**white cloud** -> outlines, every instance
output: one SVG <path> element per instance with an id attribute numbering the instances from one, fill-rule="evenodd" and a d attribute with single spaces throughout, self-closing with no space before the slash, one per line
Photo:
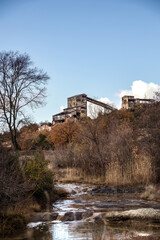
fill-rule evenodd
<path id="1" fill-rule="evenodd" d="M 133 82 L 130 90 L 122 90 L 119 94 L 118 93 L 119 97 L 123 97 L 124 95 L 128 95 L 135 96 L 137 98 L 153 98 L 155 94 L 155 92 L 159 90 L 160 88 L 160 86 L 159 85 L 152 82 L 151 83 L 147 83 L 141 80 L 137 80 Z"/>
<path id="2" fill-rule="evenodd" d="M 62 113 L 65 107 L 63 106 L 64 105 L 60 106 L 60 110 Z"/>
<path id="3" fill-rule="evenodd" d="M 106 97 L 100 97 L 102 98 L 98 99 L 98 101 L 108 104 L 112 104 L 112 102 Z"/>
<path id="4" fill-rule="evenodd" d="M 120 102 L 118 107 L 122 106 L 121 105 L 121 99 L 124 95 L 128 95 L 133 96 L 137 98 L 152 98 L 150 99 L 154 98 L 155 92 L 159 90 L 160 90 L 160 85 L 153 83 L 154 82 L 147 83 L 141 80 L 137 80 L 133 82 L 131 86 L 131 89 L 127 90 L 121 90 L 120 93 L 116 94 L 120 97 Z"/>

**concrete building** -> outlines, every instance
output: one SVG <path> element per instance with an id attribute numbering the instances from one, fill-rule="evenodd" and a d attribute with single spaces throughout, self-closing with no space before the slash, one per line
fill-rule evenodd
<path id="1" fill-rule="evenodd" d="M 52 124 L 50 123 L 43 123 L 38 129 L 39 132 L 46 131 L 51 131 L 52 127 Z"/>
<path id="2" fill-rule="evenodd" d="M 70 118 L 77 119 L 83 118 L 85 117 L 89 117 L 91 111 L 90 108 L 92 104 L 95 108 L 92 108 L 94 112 L 97 111 L 97 114 L 95 114 L 95 118 L 98 113 L 98 112 L 109 113 L 114 110 L 115 110 L 115 108 L 109 105 L 91 98 L 90 98 L 85 94 L 80 94 L 68 98 L 67 101 L 67 108 L 64 109 L 63 112 L 53 115 L 52 122 L 53 125 L 57 123 L 63 122 Z"/>
<path id="3" fill-rule="evenodd" d="M 149 104 L 154 102 L 154 100 L 152 99 L 146 99 L 134 98 L 134 96 L 123 96 L 122 99 L 122 109 L 130 109 L 135 107 L 141 104 Z"/>

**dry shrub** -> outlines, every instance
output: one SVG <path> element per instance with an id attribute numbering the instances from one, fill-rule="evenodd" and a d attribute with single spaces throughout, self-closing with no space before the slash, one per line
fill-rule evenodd
<path id="1" fill-rule="evenodd" d="M 57 146 L 53 156 L 53 165 L 59 168 L 61 172 L 64 171 L 66 179 L 84 179 L 83 181 L 91 182 L 97 179 L 103 183 L 115 185 L 147 184 L 159 182 L 160 170 L 160 150 L 159 146 L 160 140 L 160 103 L 156 103 L 148 106 L 144 105 L 132 111 L 128 110 L 121 110 L 113 112 L 108 115 L 100 115 L 95 119 L 84 119 L 76 123 L 76 135 L 71 133 L 75 133 L 70 124 L 65 132 L 66 126 L 57 126 L 60 135 L 55 136 L 57 139 Z M 67 135 L 68 131 L 70 134 L 70 141 Z M 64 169 L 68 169 L 65 172 Z"/>
<path id="2" fill-rule="evenodd" d="M 124 171 L 123 167 L 124 168 L 119 162 L 111 162 L 108 166 L 106 170 L 106 184 L 117 186 L 118 185 L 126 185 L 147 184 L 151 182 L 152 182 L 153 177 L 153 173 L 151 165 L 151 160 L 148 158 L 144 156 L 140 156 L 140 158 L 138 159 L 134 159 L 132 163 L 132 166 L 131 164 L 127 164 Z"/>
<path id="3" fill-rule="evenodd" d="M 105 181 L 104 177 L 95 177 L 94 174 L 90 175 L 88 175 L 80 168 L 65 168 L 63 169 L 59 169 L 59 173 L 57 177 L 57 180 L 68 183 L 75 182 L 83 183 L 100 184 L 105 183 Z"/>
<path id="4" fill-rule="evenodd" d="M 138 154 L 134 160 L 134 164 L 133 168 L 134 174 L 134 182 L 138 184 L 148 184 L 152 182 L 154 178 L 154 176 L 152 166 L 152 159 L 148 156 L 140 154 L 139 156 Z"/>
<path id="5" fill-rule="evenodd" d="M 105 183 L 108 185 L 118 186 L 119 185 L 124 185 L 131 184 L 130 171 L 130 170 L 126 168 L 124 173 L 124 171 L 123 168 L 117 160 L 116 162 L 112 162 L 107 166 L 106 173 L 106 179 Z"/>
<path id="6" fill-rule="evenodd" d="M 69 119 L 69 120 L 63 123 L 56 124 L 52 129 L 48 135 L 47 140 L 52 144 L 57 147 L 60 146 L 64 146 L 69 143 L 73 142 L 74 139 L 77 133 L 77 126 L 76 122 L 75 122 L 71 119 Z"/>
<path id="7" fill-rule="evenodd" d="M 4 149 L 0 154 L 0 187 L 1 185 L 0 192 L 0 207 L 1 211 L 7 211 L 8 207 L 11 209 L 12 207 L 14 210 L 17 204 L 19 210 L 21 205 L 23 209 L 25 205 L 29 205 L 31 201 L 31 197 L 29 193 L 33 190 L 35 186 L 25 178 L 23 173 L 21 170 L 19 162 L 17 156 L 12 152 L 6 152 Z"/>

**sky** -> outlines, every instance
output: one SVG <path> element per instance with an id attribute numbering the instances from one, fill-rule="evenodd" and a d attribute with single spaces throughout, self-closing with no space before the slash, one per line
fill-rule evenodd
<path id="1" fill-rule="evenodd" d="M 153 97 L 154 93 L 160 86 L 160 0 L 26 0 L 0 0 L 0 51 L 18 51 L 21 53 L 27 53 L 31 58 L 35 66 L 47 72 L 50 78 L 47 88 L 47 102 L 46 106 L 31 113 L 33 121 L 39 122 L 52 120 L 52 115 L 58 113 L 62 107 L 67 105 L 67 98 L 74 95 L 84 93 L 93 98 L 107 100 L 120 107 L 120 100 L 123 95 L 128 94 L 138 97 Z"/>

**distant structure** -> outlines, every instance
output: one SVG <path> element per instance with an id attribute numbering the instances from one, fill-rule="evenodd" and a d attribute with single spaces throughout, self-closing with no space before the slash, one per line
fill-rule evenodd
<path id="1" fill-rule="evenodd" d="M 136 107 L 137 105 L 144 104 L 149 104 L 154 102 L 154 100 L 152 99 L 146 99 L 134 98 L 134 96 L 123 96 L 122 99 L 122 109 L 130 109 Z"/>
<path id="2" fill-rule="evenodd" d="M 46 131 L 51 131 L 52 127 L 52 124 L 50 123 L 42 123 L 40 127 L 38 129 L 39 132 Z"/>
<path id="3" fill-rule="evenodd" d="M 91 98 L 90 98 L 85 94 L 80 94 L 68 98 L 67 101 L 67 108 L 64 109 L 63 112 L 53 115 L 52 120 L 52 124 L 55 125 L 56 123 L 60 123 L 66 121 L 66 120 L 71 118 L 78 119 L 83 118 L 89 116 L 89 111 L 88 107 L 89 107 L 88 103 L 92 103 L 94 106 L 98 106 L 103 112 L 108 113 L 113 112 L 111 111 L 116 110 L 115 108 L 109 105 Z"/>

